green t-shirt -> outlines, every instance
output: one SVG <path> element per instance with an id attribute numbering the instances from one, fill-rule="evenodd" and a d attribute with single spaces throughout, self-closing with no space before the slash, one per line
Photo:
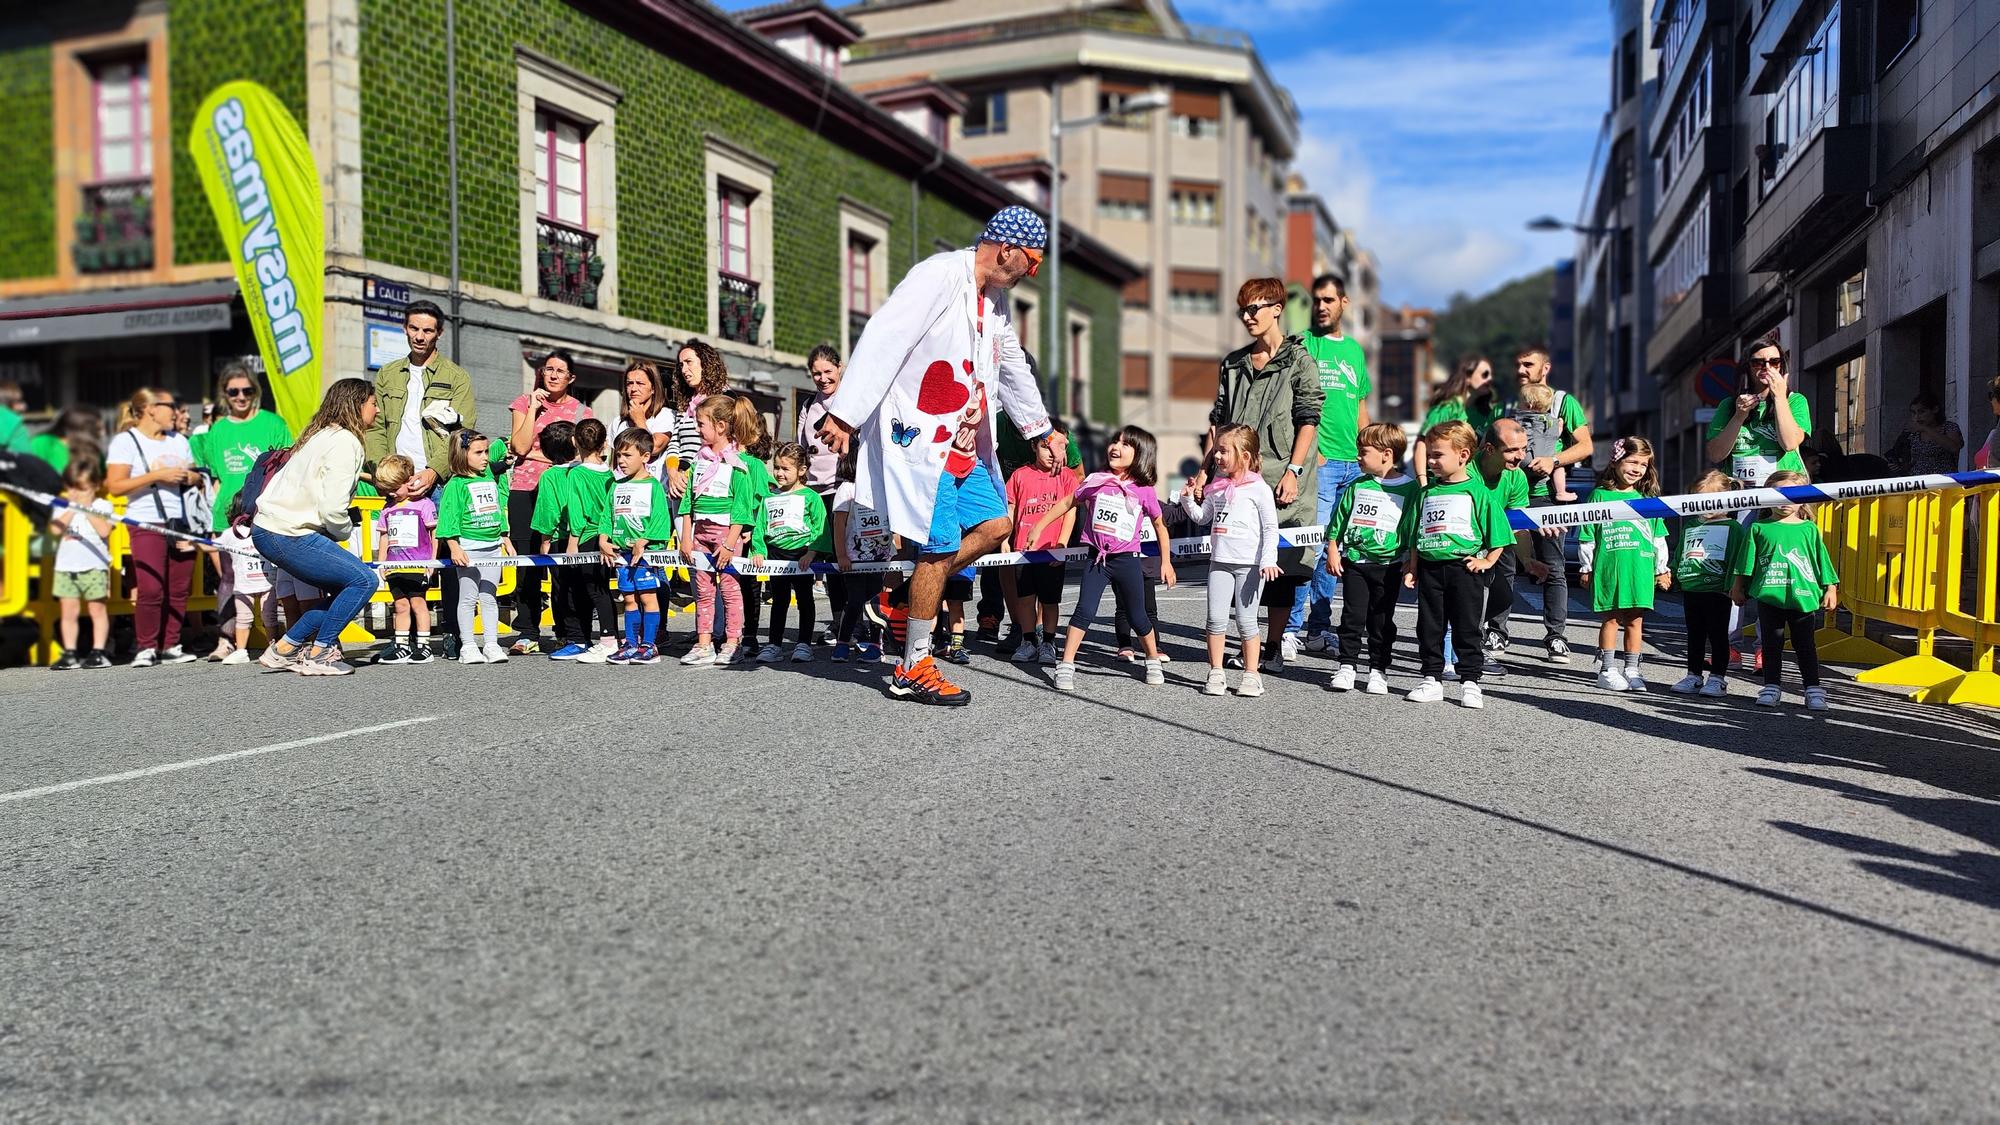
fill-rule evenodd
<path id="1" fill-rule="evenodd" d="M 27 452 L 48 464 L 59 474 L 65 471 L 70 459 L 69 447 L 57 435 L 45 433 L 34 437 L 28 443 Z"/>
<path id="2" fill-rule="evenodd" d="M 1505 510 L 1523 509 L 1529 506 L 1530 494 L 1530 484 L 1526 474 L 1521 468 L 1503 468 L 1497 480 L 1486 480 L 1483 468 L 1479 471 L 1482 480 L 1500 499 Z"/>
<path id="3" fill-rule="evenodd" d="M 760 479 L 768 482 L 768 473 L 760 460 L 745 454 L 738 454 L 742 469 L 727 464 L 699 461 L 692 470 L 690 484 L 683 492 L 679 515 L 709 518 L 709 521 L 744 526 L 761 534 L 757 518 L 757 505 L 761 497 L 757 483 Z"/>
<path id="4" fill-rule="evenodd" d="M 1426 414 L 1421 424 L 1419 434 L 1427 433 L 1436 426 L 1449 421 L 1463 421 L 1472 426 L 1478 440 L 1483 440 L 1489 425 L 1504 413 L 1504 409 L 1495 401 L 1490 402 L 1488 407 L 1482 410 L 1464 400 L 1452 399 L 1431 408 Z"/>
<path id="5" fill-rule="evenodd" d="M 556 465 L 544 470 L 537 483 L 536 496 L 530 520 L 530 530 L 540 535 L 553 536 L 562 526 L 562 497 L 567 487 L 566 480 L 574 465 Z"/>
<path id="6" fill-rule="evenodd" d="M 1663 571 L 1662 550 L 1666 541 L 1665 521 L 1655 518 L 1628 518 L 1583 525 L 1577 530 L 1580 568 L 1592 574 L 1593 608 L 1598 612 L 1621 609 L 1652 608 L 1658 575 Z M 1631 500 L 1642 495 L 1634 490 L 1595 489 L 1589 498 L 1592 503 Z"/>
<path id="7" fill-rule="evenodd" d="M 31 437 L 21 416 L 8 407 L 0 406 L 0 449 L 9 452 L 27 452 Z"/>
<path id="8" fill-rule="evenodd" d="M 599 534 L 610 507 L 614 475 L 609 469 L 601 465 L 579 463 L 570 467 L 564 478 L 559 501 L 561 522 L 571 535 L 583 540 L 579 545 L 582 549 L 595 549 L 594 536 Z"/>
<path id="9" fill-rule="evenodd" d="M 1803 460 L 1797 450 L 1784 450 L 1779 440 L 1772 402 L 1766 396 L 1751 410 L 1737 434 L 1726 468 L 1728 475 L 1753 487 L 1762 487 L 1769 476 L 1776 471 L 1805 472 Z M 1790 392 L 1787 404 L 1793 418 L 1804 435 L 1810 436 L 1812 432 L 1809 404 L 1803 394 Z M 1734 401 L 1730 401 L 1717 408 L 1708 426 L 1705 437 L 1712 440 L 1723 431 L 1733 417 Z"/>
<path id="10" fill-rule="evenodd" d="M 497 543 L 508 535 L 507 506 L 499 482 L 489 476 L 469 477 L 452 477 L 441 492 L 435 536 L 439 539 L 459 539 L 473 543 Z"/>
<path id="11" fill-rule="evenodd" d="M 672 507 L 658 478 L 648 477 L 615 481 L 607 491 L 607 500 L 596 533 L 607 538 L 615 548 L 627 548 L 640 541 L 656 546 L 666 544 L 672 537 Z"/>
<path id="12" fill-rule="evenodd" d="M 1314 330 L 1303 335 L 1304 348 L 1315 363 L 1325 397 L 1318 429 L 1318 453 L 1327 461 L 1352 462 L 1358 458 L 1357 438 L 1359 410 L 1373 390 L 1366 367 L 1365 354 L 1360 344 L 1348 336 L 1337 337 Z"/>
<path id="13" fill-rule="evenodd" d="M 1820 531 L 1813 523 L 1801 521 L 1793 523 L 1764 519 L 1750 525 L 1740 541 L 1731 571 L 1732 575 L 1745 578 L 1749 598 L 1797 613 L 1816 611 L 1823 604 L 1825 588 L 1840 582 Z"/>
<path id="14" fill-rule="evenodd" d="M 1473 474 L 1455 483 L 1433 482 L 1405 512 L 1401 535 L 1405 543 L 1412 543 L 1420 559 L 1434 562 L 1465 558 L 1513 543 L 1513 536 L 1500 497 Z"/>
<path id="15" fill-rule="evenodd" d="M 285 448 L 292 444 L 294 434 L 277 413 L 261 410 L 241 422 L 224 417 L 212 422 L 195 449 L 196 460 L 217 482 L 218 490 L 213 502 L 213 530 L 220 531 L 227 527 L 230 506 L 259 455 L 269 450 Z"/>
<path id="16" fill-rule="evenodd" d="M 1555 411 L 1558 421 L 1555 446 L 1557 454 L 1574 443 L 1570 439 L 1573 433 L 1588 426 L 1588 419 L 1578 399 L 1573 394 L 1557 391 Z M 1553 494 L 1549 477 L 1531 483 L 1530 500 L 1546 500 Z M 1495 418 L 1514 415 L 1525 410 L 1517 400 L 1495 414 Z"/>
<path id="17" fill-rule="evenodd" d="M 802 484 L 789 492 L 772 495 L 763 501 L 764 537 L 769 548 L 788 552 L 808 550 L 817 553 L 831 552 L 831 538 L 824 501 L 813 491 Z"/>
<path id="18" fill-rule="evenodd" d="M 1710 518 L 1683 520 L 1673 567 L 1674 580 L 1683 593 L 1723 593 L 1729 585 L 1728 568 L 1736 553 L 1743 526 L 1727 514 Z"/>
<path id="19" fill-rule="evenodd" d="M 1406 552 L 1407 542 L 1402 533 L 1405 516 L 1415 501 L 1421 488 L 1414 479 L 1399 472 L 1385 479 L 1364 475 L 1343 491 L 1327 530 L 1327 539 L 1336 544 L 1341 559 L 1373 563 L 1392 562 Z"/>

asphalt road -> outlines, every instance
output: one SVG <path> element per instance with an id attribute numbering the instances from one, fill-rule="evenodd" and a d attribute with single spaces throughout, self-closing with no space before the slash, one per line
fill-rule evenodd
<path id="1" fill-rule="evenodd" d="M 1163 604 L 1177 661 L 1162 689 L 1100 659 L 1065 698 L 1031 672 L 981 656 L 961 677 L 979 698 L 961 713 L 891 703 L 875 671 L 825 665 L 709 670 L 434 665 L 318 681 L 203 666 L 93 673 L 0 672 L 0 1117 L 10 1121 L 985 1120 L 1994 1120 L 2000 1117 L 2000 724 L 1989 714 L 1917 706 L 1835 679 L 1833 712 L 1597 692 L 1583 663 L 1558 671 L 1522 655 L 1482 712 L 1323 691 L 1325 662 L 1310 657 L 1260 701 L 1200 696 L 1194 591 Z"/>

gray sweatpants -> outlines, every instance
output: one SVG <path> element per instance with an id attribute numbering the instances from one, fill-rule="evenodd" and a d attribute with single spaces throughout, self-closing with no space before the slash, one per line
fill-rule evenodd
<path id="1" fill-rule="evenodd" d="M 1237 622 L 1237 636 L 1246 640 L 1256 638 L 1260 632 L 1257 612 L 1263 580 L 1261 569 L 1254 563 L 1231 564 L 1211 562 L 1208 573 L 1206 630 L 1209 635 L 1227 635 L 1229 622 L 1232 612 Z"/>
<path id="2" fill-rule="evenodd" d="M 457 623 L 461 645 L 470 646 L 476 643 L 474 632 L 475 612 L 482 615 L 488 644 L 497 647 L 499 634 L 496 592 L 502 568 L 498 566 L 478 566 L 479 559 L 498 557 L 502 546 L 497 543 L 486 545 L 465 543 L 461 541 L 461 547 L 472 567 L 460 568 L 456 609 Z"/>

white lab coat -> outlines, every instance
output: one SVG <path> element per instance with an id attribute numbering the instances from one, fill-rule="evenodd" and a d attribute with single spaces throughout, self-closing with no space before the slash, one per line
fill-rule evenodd
<path id="1" fill-rule="evenodd" d="M 974 250 L 940 252 L 915 266 L 868 322 L 852 351 L 839 388 L 826 405 L 829 413 L 854 426 L 861 446 L 857 464 L 856 497 L 887 518 L 894 533 L 918 544 L 928 541 L 934 504 L 945 460 L 966 407 L 987 393 L 987 410 L 977 433 L 976 453 L 999 485 L 1002 481 L 995 443 L 995 411 L 1002 408 L 1030 441 L 1050 431 L 1047 410 L 1012 326 L 1007 290 L 994 286 L 987 288 L 982 335 L 974 275 Z"/>

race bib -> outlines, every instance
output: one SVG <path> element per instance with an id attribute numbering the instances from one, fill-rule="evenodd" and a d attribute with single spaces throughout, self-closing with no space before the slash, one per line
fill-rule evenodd
<path id="1" fill-rule="evenodd" d="M 730 484 L 735 468 L 725 463 L 712 463 L 697 470 L 697 496 L 713 498 L 726 498 L 730 492 Z"/>
<path id="2" fill-rule="evenodd" d="M 238 554 L 234 557 L 240 570 L 240 578 L 255 581 L 263 581 L 266 577 L 265 560 L 260 556 Z"/>
<path id="3" fill-rule="evenodd" d="M 1357 493 L 1350 515 L 1349 524 L 1350 529 L 1363 529 L 1382 532 L 1394 532 L 1399 529 L 1403 515 L 1403 510 L 1395 494 L 1372 489 Z"/>
<path id="4" fill-rule="evenodd" d="M 1689 529 L 1685 534 L 1683 554 L 1685 559 L 1696 562 L 1721 564 L 1726 557 L 1730 528 L 1725 524 L 1704 524 Z"/>
<path id="5" fill-rule="evenodd" d="M 613 516 L 643 521 L 651 516 L 653 489 L 642 483 L 627 482 L 619 484 L 614 488 L 613 505 Z"/>
<path id="6" fill-rule="evenodd" d="M 851 553 L 854 557 L 868 561 L 874 561 L 883 557 L 888 547 L 888 528 L 881 514 L 857 504 L 850 511 Z"/>
<path id="7" fill-rule="evenodd" d="M 1230 533 L 1228 525 L 1230 510 L 1227 505 L 1217 510 L 1211 525 L 1211 537 L 1227 537 Z"/>
<path id="8" fill-rule="evenodd" d="M 1738 453 L 1732 459 L 1732 475 L 1738 480 L 1755 487 L 1762 487 L 1764 481 L 1773 473 L 1777 471 L 1777 460 L 1756 453 Z"/>
<path id="9" fill-rule="evenodd" d="M 490 481 L 471 481 L 468 486 L 468 512 L 473 515 L 482 516 L 494 516 L 499 512 L 498 489 L 497 483 Z"/>
<path id="10" fill-rule="evenodd" d="M 1093 531 L 1100 536 L 1115 542 L 1128 543 L 1134 540 L 1138 530 L 1137 511 L 1121 493 L 1106 493 L 1098 496 L 1094 503 L 1091 526 Z"/>
<path id="11" fill-rule="evenodd" d="M 392 512 L 383 517 L 383 533 L 390 549 L 414 549 L 419 546 L 421 531 L 420 516 L 415 512 Z"/>
<path id="12" fill-rule="evenodd" d="M 806 530 L 806 498 L 800 495 L 784 495 L 770 498 L 765 504 L 769 517 L 768 531 L 795 534 L 803 534 Z"/>
<path id="13" fill-rule="evenodd" d="M 1474 502 L 1472 496 L 1462 493 L 1424 497 L 1421 513 L 1421 534 L 1425 536 L 1445 536 L 1469 540 L 1474 538 L 1472 521 Z"/>

